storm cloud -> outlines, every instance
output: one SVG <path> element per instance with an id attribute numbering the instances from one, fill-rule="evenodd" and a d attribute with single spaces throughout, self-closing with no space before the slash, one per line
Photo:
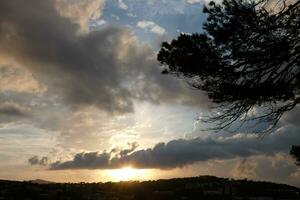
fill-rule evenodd
<path id="1" fill-rule="evenodd" d="M 184 139 L 173 140 L 167 143 L 158 143 L 152 148 L 139 150 L 126 154 L 112 154 L 112 152 L 105 152 L 101 153 L 97 152 L 79 153 L 74 156 L 73 160 L 63 162 L 59 161 L 51 164 L 50 169 L 54 170 L 77 169 L 110 169 L 119 168 L 123 166 L 132 166 L 136 168 L 147 169 L 169 169 L 181 167 L 201 161 L 234 159 L 238 157 L 243 158 L 259 155 L 267 155 L 272 156 L 278 153 L 288 153 L 291 142 L 299 140 L 299 134 L 295 131 L 291 131 L 286 134 L 284 129 L 279 129 L 274 133 L 265 139 L 261 139 L 256 135 L 237 134 L 225 137 L 224 136 L 212 137 L 204 139 L 202 138 L 197 138 L 188 140 Z"/>

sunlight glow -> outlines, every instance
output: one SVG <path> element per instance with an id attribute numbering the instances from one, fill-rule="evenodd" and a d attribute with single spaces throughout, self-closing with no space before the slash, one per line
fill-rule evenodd
<path id="1" fill-rule="evenodd" d="M 135 169 L 131 167 L 123 167 L 125 168 L 110 170 L 108 171 L 109 175 L 113 180 L 114 181 L 120 181 L 137 180 L 144 180 L 148 178 L 148 174 L 147 170 L 139 169 Z"/>

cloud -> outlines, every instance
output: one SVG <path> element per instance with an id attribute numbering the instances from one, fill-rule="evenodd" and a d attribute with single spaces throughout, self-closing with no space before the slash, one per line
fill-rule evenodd
<path id="1" fill-rule="evenodd" d="M 300 120 L 299 122 L 300 116 L 300 107 L 298 104 L 294 109 L 284 114 L 284 115 L 281 120 L 282 123 L 284 124 L 288 124 L 298 127 L 300 127 Z"/>
<path id="2" fill-rule="evenodd" d="M 12 91 L 20 93 L 25 93 L 42 94 L 46 89 L 45 87 L 41 86 L 28 70 L 26 70 L 23 68 L 10 65 L 1 65 L 0 68 L 0 92 L 12 92 Z"/>
<path id="3" fill-rule="evenodd" d="M 191 4 L 208 3 L 212 0 L 185 0 L 186 3 Z M 220 0 L 214 0 L 214 2 L 219 3 L 223 2 Z"/>
<path id="4" fill-rule="evenodd" d="M 162 35 L 166 34 L 166 30 L 162 27 L 158 25 L 152 21 L 140 21 L 137 23 L 137 27 L 144 29 L 146 30 L 144 31 L 148 31 L 154 33 L 158 35 Z"/>
<path id="5" fill-rule="evenodd" d="M 80 26 L 80 31 L 85 32 L 89 31 L 89 24 L 90 20 L 95 20 L 101 17 L 103 8 L 105 3 L 105 0 L 54 0 L 55 2 L 55 6 L 56 8 L 62 16 L 69 18 Z"/>
<path id="6" fill-rule="evenodd" d="M 144 17 L 144 19 L 148 19 L 154 16 L 159 15 L 166 15 L 175 13 L 182 14 L 184 13 L 184 11 L 186 4 L 183 0 L 162 0 L 164 1 L 148 0 L 143 1 L 139 0 L 121 0 L 128 6 L 127 10 L 131 13 L 140 15 L 141 13 Z"/>
<path id="7" fill-rule="evenodd" d="M 191 4 L 203 2 L 203 0 L 186 0 L 186 2 Z"/>
<path id="8" fill-rule="evenodd" d="M 80 153 L 75 155 L 72 161 L 60 162 L 59 161 L 51 164 L 51 168 L 50 169 L 54 170 L 73 169 L 105 169 L 110 168 L 109 160 L 110 158 L 110 153 L 106 153 L 106 152 L 99 154 L 97 153 L 99 152 L 91 152 L 89 153 Z"/>
<path id="9" fill-rule="evenodd" d="M 30 158 L 29 157 L 28 161 L 30 165 L 37 165 L 46 166 L 48 163 L 48 158 L 46 157 L 39 158 L 38 156 L 34 156 Z"/>
<path id="10" fill-rule="evenodd" d="M 100 31 L 78 36 L 76 26 L 68 20 L 60 16 L 49 0 L 44 1 L 32 0 L 23 4 L 18 1 L 14 0 L 12 1 L 1 1 L 0 37 L 1 45 L 0 51 L 3 57 L 14 57 L 35 75 L 39 78 L 39 81 L 44 82 L 62 95 L 65 101 L 72 105 L 95 105 L 107 111 L 127 112 L 132 110 L 132 104 L 129 92 L 122 87 L 121 78 L 116 68 L 118 67 L 118 53 L 122 46 L 121 40 L 125 39 L 130 36 L 128 32 L 119 28 L 113 27 L 108 27 Z M 18 13 L 18 15 L 11 15 L 8 13 Z"/>
<path id="11" fill-rule="evenodd" d="M 252 157 L 233 160 L 230 161 L 233 165 L 230 173 L 233 178 L 248 178 L 254 180 L 262 180 L 264 181 L 269 180 L 275 182 L 286 183 L 296 185 L 300 185 L 299 178 L 299 173 L 300 169 L 295 164 L 292 158 L 283 153 L 279 153 L 272 156 L 252 156 Z"/>
<path id="12" fill-rule="evenodd" d="M 22 106 L 14 102 L 8 101 L 6 102 L 0 102 L 0 124 L 23 119 L 27 119 L 26 118 L 31 116 L 30 111 L 30 109 Z"/>
<path id="13" fill-rule="evenodd" d="M 118 0 L 118 5 L 120 9 L 127 10 L 128 8 L 128 7 L 124 2 L 123 0 Z"/>
<path id="14" fill-rule="evenodd" d="M 0 113 L 1 115 L 12 116 L 18 116 L 23 117 L 28 115 L 28 111 L 29 111 L 28 109 L 21 106 L 13 102 L 5 102 L 0 104 Z"/>
<path id="15" fill-rule="evenodd" d="M 208 102 L 199 92 L 191 91 L 181 82 L 160 74 L 160 68 L 153 51 L 148 45 L 142 44 L 135 38 L 129 30 L 125 28 L 107 25 L 96 31 L 78 34 L 79 27 L 72 19 L 66 18 L 58 10 L 70 9 L 62 3 L 61 8 L 57 10 L 52 0 L 41 1 L 37 0 L 29 0 L 25 2 L 20 2 L 16 0 L 6 1 L 0 1 L 0 60 L 4 60 L 8 63 L 13 62 L 22 67 L 31 74 L 39 84 L 47 87 L 47 95 L 57 96 L 56 101 L 60 101 L 72 108 L 81 108 L 85 106 L 93 106 L 106 112 L 115 114 L 133 112 L 133 105 L 135 101 L 145 101 L 159 103 L 181 103 L 191 105 Z M 16 16 L 10 13 L 19 13 Z"/>
<path id="16" fill-rule="evenodd" d="M 278 153 L 288 153 L 291 143 L 296 140 L 299 140 L 299 134 L 291 131 L 287 134 L 282 132 L 284 130 L 280 129 L 277 132 L 262 140 L 256 135 L 237 134 L 225 137 L 223 136 L 217 136 L 213 138 L 197 138 L 188 140 L 180 139 L 171 141 L 167 143 L 158 143 L 153 148 L 130 151 L 125 154 L 118 153 L 116 156 L 111 153 L 114 151 L 108 152 L 104 151 L 103 153 L 95 152 L 84 153 L 76 154 L 73 160 L 62 162 L 59 161 L 51 164 L 50 169 L 54 170 L 73 169 L 112 169 L 130 165 L 136 168 L 149 169 L 170 169 L 180 167 L 182 167 L 202 161 L 215 160 L 217 159 L 222 160 L 232 159 L 237 157 L 244 158 L 257 155 L 274 155 Z M 244 167 L 239 167 L 238 171 L 245 170 L 251 172 Z"/>
<path id="17" fill-rule="evenodd" d="M 132 110 L 132 104 L 129 93 L 126 89 L 122 88 L 121 77 L 117 70 L 118 63 L 118 51 L 121 47 L 120 45 L 122 38 L 131 36 L 124 30 L 113 27 L 108 27 L 100 31 L 78 36 L 76 33 L 78 30 L 75 25 L 65 18 L 61 17 L 54 7 L 51 0 L 45 1 L 31 0 L 23 5 L 19 1 L 13 0 L 11 1 L 1 1 L 0 5 L 1 9 L 0 30 L 1 46 L 0 51 L 3 57 L 13 57 L 25 67 L 31 71 L 39 80 L 49 86 L 49 89 L 57 93 L 68 103 L 75 106 L 86 105 L 94 105 L 108 111 L 127 112 Z M 11 15 L 8 13 L 18 13 L 18 15 Z"/>
<path id="18" fill-rule="evenodd" d="M 240 160 L 239 160 L 234 168 L 231 173 L 234 177 L 241 178 L 252 178 L 252 179 L 256 178 L 257 174 L 256 172 L 257 168 L 257 161 L 256 163 L 253 159 L 252 161 L 249 159 L 244 158 Z"/>
<path id="19" fill-rule="evenodd" d="M 138 146 L 137 142 L 132 142 L 134 143 L 129 143 L 127 144 L 131 147 L 127 149 L 124 149 L 120 150 L 119 155 L 122 157 L 126 156 L 135 150 Z"/>

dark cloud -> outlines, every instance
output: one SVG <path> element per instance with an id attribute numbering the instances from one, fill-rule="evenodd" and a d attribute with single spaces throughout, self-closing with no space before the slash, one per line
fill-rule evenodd
<path id="1" fill-rule="evenodd" d="M 28 161 L 30 165 L 37 165 L 46 166 L 48 163 L 48 157 L 44 157 L 40 158 L 38 156 L 34 156 L 30 158 L 29 157 Z"/>
<path id="2" fill-rule="evenodd" d="M 289 131 L 289 133 L 283 133 L 284 129 L 279 129 L 277 132 L 264 139 L 260 139 L 254 135 L 237 134 L 232 136 L 225 137 L 221 136 L 212 138 L 203 139 L 199 138 L 188 140 L 181 139 L 171 141 L 167 143 L 160 143 L 151 148 L 142 150 L 138 150 L 130 153 L 114 155 L 106 152 L 102 153 L 94 152 L 76 154 L 73 160 L 65 162 L 58 162 L 51 164 L 50 169 L 54 170 L 71 169 L 105 169 L 118 168 L 124 166 L 130 165 L 136 168 L 149 168 L 168 169 L 180 167 L 202 161 L 206 161 L 214 159 L 230 159 L 238 157 L 245 158 L 256 155 L 274 155 L 281 152 L 284 153 L 288 153 L 291 144 L 295 141 L 299 140 L 299 134 L 295 131 Z"/>
<path id="3" fill-rule="evenodd" d="M 9 62 L 13 61 L 29 70 L 40 83 L 47 86 L 48 90 L 57 96 L 69 105 L 77 108 L 83 106 L 94 106 L 111 113 L 124 113 L 133 111 L 133 102 L 136 100 L 156 102 L 172 102 L 190 104 L 195 104 L 206 98 L 199 98 L 199 93 L 190 91 L 184 85 L 169 78 L 162 77 L 153 51 L 147 45 L 141 45 L 127 29 L 113 26 L 107 26 L 95 31 L 79 34 L 79 25 L 60 15 L 51 0 L 29 0 L 25 2 L 17 0 L 2 0 L 0 4 L 0 58 Z"/>
<path id="4" fill-rule="evenodd" d="M 111 168 L 110 164 L 110 153 L 105 152 L 101 153 L 95 152 L 92 152 L 88 153 L 80 153 L 75 155 L 72 161 L 60 162 L 59 161 L 51 164 L 51 165 L 50 169 L 54 170 L 73 169 L 106 169 Z"/>
<path id="5" fill-rule="evenodd" d="M 135 150 L 138 146 L 137 142 L 135 142 L 127 144 L 131 147 L 127 149 L 124 149 L 120 150 L 119 155 L 122 157 L 126 156 Z"/>

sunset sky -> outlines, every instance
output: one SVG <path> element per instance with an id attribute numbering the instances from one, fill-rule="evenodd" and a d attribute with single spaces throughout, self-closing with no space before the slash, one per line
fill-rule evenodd
<path id="1" fill-rule="evenodd" d="M 276 130 L 262 138 L 255 134 L 247 133 L 242 129 L 234 133 L 205 131 L 208 125 L 195 120 L 209 113 L 211 104 L 203 92 L 189 88 L 184 81 L 171 76 L 161 74 L 162 68 L 155 58 L 162 41 L 169 41 L 182 33 L 201 32 L 206 17 L 202 11 L 205 0 L 13 0 L 0 0 L 0 179 L 21 180 L 43 179 L 60 182 L 88 182 L 130 180 L 142 180 L 203 175 L 212 175 L 242 179 L 266 180 L 300 186 L 300 169 L 289 155 L 290 146 L 300 144 L 300 110 L 299 106 L 282 117 Z"/>

